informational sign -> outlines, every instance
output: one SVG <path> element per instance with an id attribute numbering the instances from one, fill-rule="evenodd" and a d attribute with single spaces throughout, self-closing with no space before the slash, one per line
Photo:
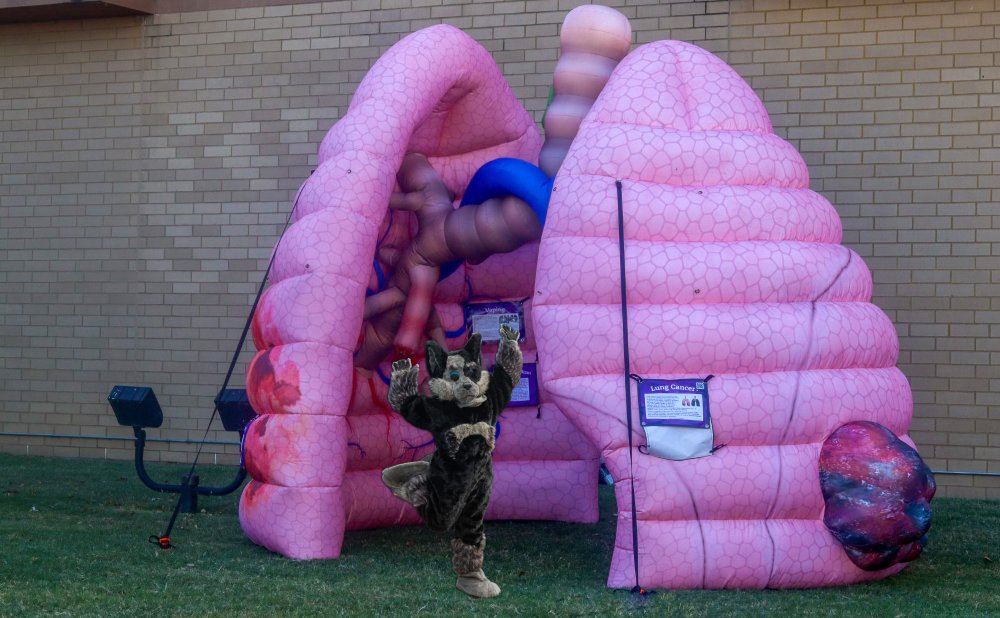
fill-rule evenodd
<path id="1" fill-rule="evenodd" d="M 506 325 L 519 334 L 519 342 L 523 343 L 525 339 L 525 327 L 523 303 L 519 302 L 492 302 L 488 303 L 472 303 L 465 305 L 464 312 L 466 325 L 469 332 L 476 332 L 481 335 L 483 343 L 498 343 L 500 339 L 500 326 Z"/>
<path id="2" fill-rule="evenodd" d="M 697 379 L 665 380 L 645 379 L 639 383 L 640 422 L 644 426 L 665 426 L 698 427 L 706 428 L 710 426 L 710 420 L 707 384 L 705 380 Z"/>
<path id="3" fill-rule="evenodd" d="M 523 366 L 519 383 L 514 389 L 509 406 L 514 407 L 536 406 L 539 404 L 537 378 L 537 368 L 535 363 L 525 363 Z"/>

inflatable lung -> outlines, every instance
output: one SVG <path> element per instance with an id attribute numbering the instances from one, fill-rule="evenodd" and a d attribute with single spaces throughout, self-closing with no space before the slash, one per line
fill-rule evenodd
<path id="1" fill-rule="evenodd" d="M 913 403 L 907 381 L 895 366 L 899 344 L 892 323 L 870 301 L 872 281 L 860 257 L 842 245 L 838 214 L 823 197 L 809 189 L 806 165 L 794 148 L 774 134 L 764 106 L 738 74 L 713 55 L 690 44 L 664 40 L 636 49 L 621 62 L 583 123 L 557 176 L 538 257 L 534 316 L 543 383 L 556 405 L 599 447 L 617 483 L 618 533 L 608 582 L 611 587 L 634 586 L 631 492 L 635 488 L 640 582 L 646 588 L 774 588 L 836 585 L 883 577 L 900 570 L 899 565 L 871 572 L 856 567 L 826 526 L 818 465 L 823 441 L 842 424 L 858 420 L 877 421 L 905 440 Z M 702 458 L 672 461 L 636 452 L 630 464 L 626 424 L 617 180 L 621 180 L 631 371 L 645 378 L 711 378 L 709 390 L 716 445 L 725 446 Z M 645 444 L 633 387 L 633 441 Z"/>
<path id="2" fill-rule="evenodd" d="M 294 559 L 338 557 L 345 529 L 419 522 L 415 510 L 392 496 L 380 481 L 381 468 L 428 454 L 429 438 L 392 413 L 385 401 L 386 385 L 378 371 L 355 371 L 353 362 L 366 294 L 379 287 L 372 265 L 377 248 L 388 252 L 409 242 L 412 232 L 409 218 L 386 211 L 403 157 L 408 151 L 425 154 L 451 191 L 460 195 L 477 169 L 499 156 L 536 161 L 541 142 L 535 123 L 517 101 L 487 50 L 459 30 L 442 24 L 407 36 L 378 60 L 359 87 L 346 114 L 330 129 L 320 148 L 317 168 L 298 192 L 292 224 L 276 248 L 270 283 L 254 318 L 253 333 L 258 352 L 248 370 L 246 390 L 259 417 L 248 430 L 245 445 L 246 466 L 252 477 L 240 500 L 240 521 L 250 540 Z M 496 483 L 488 517 L 597 521 L 596 451 L 549 402 L 543 390 L 539 406 L 507 410 L 501 418 L 496 453 Z M 535 242 L 508 255 L 491 257 L 476 267 L 464 266 L 436 287 L 433 299 L 451 350 L 466 340 L 461 303 L 478 298 L 519 299 L 530 297 L 537 246 Z M 534 336 L 529 325 L 525 353 L 527 362 L 534 358 Z"/>

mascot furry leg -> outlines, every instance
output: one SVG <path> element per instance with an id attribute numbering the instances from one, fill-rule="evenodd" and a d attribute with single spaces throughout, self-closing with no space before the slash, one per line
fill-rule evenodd
<path id="1" fill-rule="evenodd" d="M 500 587 L 487 578 L 482 569 L 485 549 L 484 516 L 492 490 L 494 433 L 498 416 L 508 403 L 521 374 L 522 358 L 517 342 L 518 333 L 503 325 L 493 374 L 482 369 L 481 336 L 475 332 L 462 349 L 450 353 L 431 340 L 425 345 L 431 397 L 418 394 L 418 366 L 411 366 L 409 359 L 394 362 L 388 396 L 390 405 L 411 424 L 432 434 L 436 449 L 429 459 L 390 467 L 383 471 L 382 480 L 396 496 L 412 504 L 431 529 L 452 532 L 452 566 L 458 578 L 455 587 L 473 597 L 482 598 L 500 595 Z"/>

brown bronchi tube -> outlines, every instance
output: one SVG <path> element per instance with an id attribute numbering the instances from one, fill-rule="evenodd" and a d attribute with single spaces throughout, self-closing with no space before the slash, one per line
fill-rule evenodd
<path id="1" fill-rule="evenodd" d="M 380 257 L 393 268 L 386 289 L 368 297 L 365 303 L 362 341 L 355 355 L 355 367 L 373 369 L 393 352 L 403 356 L 411 355 L 421 346 L 426 334 L 444 345 L 444 335 L 432 304 L 433 290 L 438 281 L 441 265 L 455 261 L 477 264 L 494 254 L 509 252 L 540 237 L 542 228 L 537 216 L 525 201 L 511 196 L 487 200 L 480 204 L 454 209 L 453 198 L 438 174 L 423 155 L 412 153 L 405 157 L 396 177 L 401 191 L 390 198 L 390 209 L 415 213 L 418 231 L 406 249 L 383 252 Z"/>

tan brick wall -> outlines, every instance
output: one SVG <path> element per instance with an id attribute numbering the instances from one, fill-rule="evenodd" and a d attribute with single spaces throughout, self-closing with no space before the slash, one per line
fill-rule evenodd
<path id="1" fill-rule="evenodd" d="M 491 50 L 523 104 L 540 119 L 557 55 L 558 25 L 575 2 L 552 0 L 448 3 L 432 0 L 355 0 L 99 20 L 0 26 L 0 330 L 0 432 L 130 436 L 117 426 L 104 398 L 114 383 L 153 385 L 168 418 L 155 437 L 200 440 L 250 303 L 295 192 L 312 168 L 318 144 L 373 61 L 404 34 L 441 21 L 463 29 Z M 1000 289 L 994 281 L 1000 196 L 1000 43 L 1000 12 L 994 1 L 907 2 L 734 0 L 693 2 L 614 2 L 632 21 L 637 43 L 670 37 L 697 43 L 727 59 L 765 100 L 778 133 L 804 152 L 816 188 L 836 205 L 844 221 L 845 243 L 863 255 L 875 278 L 875 302 L 890 314 L 901 337 L 901 367 L 912 381 L 916 409 L 912 435 L 934 469 L 1000 472 L 1000 403 L 991 392 L 1000 375 L 991 362 L 1000 345 Z M 128 442 L 0 436 L 0 450 L 91 457 L 129 457 Z M 1000 498 L 1000 478 L 939 477 L 948 495 Z M 191 444 L 153 444 L 150 459 L 190 460 Z M 236 448 L 208 445 L 206 460 L 233 461 Z M 242 387 L 245 351 L 232 386 Z M 234 435 L 212 430 L 208 439 L 230 441 Z"/>

